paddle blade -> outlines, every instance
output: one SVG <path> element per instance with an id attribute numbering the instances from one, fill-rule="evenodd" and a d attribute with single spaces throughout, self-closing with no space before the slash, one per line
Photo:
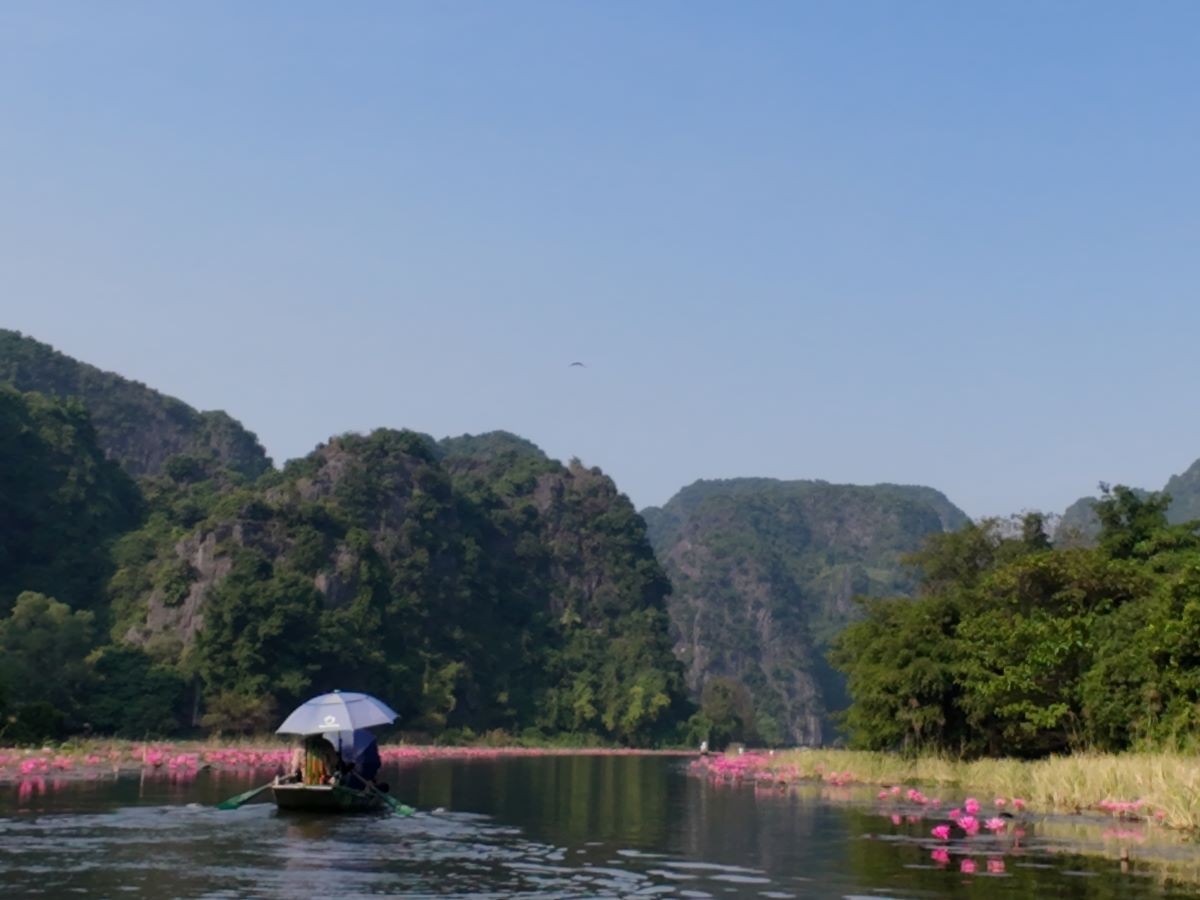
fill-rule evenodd
<path id="1" fill-rule="evenodd" d="M 368 783 L 369 790 L 382 797 L 393 813 L 402 816 L 410 816 L 415 813 L 415 809 L 402 803 L 388 793 L 381 790 L 373 784 Z"/>
<path id="2" fill-rule="evenodd" d="M 264 791 L 271 786 L 269 783 L 233 797 L 219 803 L 216 808 L 222 810 L 231 810 L 236 809 Z"/>

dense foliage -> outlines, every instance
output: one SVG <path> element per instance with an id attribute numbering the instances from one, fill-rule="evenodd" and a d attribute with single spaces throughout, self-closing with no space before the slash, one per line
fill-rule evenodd
<path id="1" fill-rule="evenodd" d="M 866 748 L 940 751 L 966 755 L 1042 755 L 1085 748 L 1109 750 L 1193 744 L 1200 724 L 1200 542 L 1195 523 L 1169 524 L 1169 497 L 1119 487 L 1106 491 L 1094 507 L 1101 527 L 1095 547 L 1051 547 L 1039 515 L 1026 516 L 1020 533 L 1006 531 L 995 521 L 969 525 L 953 533 L 933 536 L 912 560 L 923 577 L 918 597 L 866 600 L 866 618 L 848 627 L 836 641 L 832 660 L 847 673 L 853 702 L 845 718 L 855 744 Z"/>
<path id="2" fill-rule="evenodd" d="M 57 403 L 37 394 L 22 394 L 0 383 L 0 616 L 9 610 L 21 591 L 37 591 L 60 598 L 74 607 L 94 609 L 102 605 L 103 586 L 111 571 L 108 546 L 117 536 L 137 523 L 142 500 L 134 483 L 100 451 L 86 411 L 78 402 Z"/>
<path id="3" fill-rule="evenodd" d="M 965 523 L 967 517 L 933 489 L 885 484 L 870 487 L 767 479 L 700 481 L 678 493 L 664 508 L 643 511 L 652 540 L 675 587 L 669 605 L 676 645 L 687 668 L 688 685 L 699 697 L 713 736 L 776 745 L 791 743 L 817 744 L 830 737 L 824 714 L 843 705 L 843 679 L 824 662 L 825 646 L 856 612 L 853 595 L 888 595 L 915 589 L 914 575 L 901 564 L 902 556 L 917 549 L 926 535 Z"/>
<path id="4" fill-rule="evenodd" d="M 215 581 L 203 594 L 203 626 L 181 657 L 197 678 L 214 728 L 226 726 L 218 712 L 229 707 L 241 718 L 254 697 L 266 704 L 262 716 L 315 691 L 362 684 L 394 699 L 408 726 L 429 733 L 531 730 L 544 735 L 575 733 L 635 744 L 665 739 L 685 710 L 680 672 L 669 648 L 664 602 L 669 586 L 651 553 L 640 518 L 600 472 L 553 462 L 527 443 L 502 435 L 437 444 L 413 432 L 381 431 L 337 438 L 256 489 L 224 495 L 204 520 L 169 537 L 150 565 L 159 572 L 191 571 L 182 586 L 191 597 L 196 582 Z M 164 631 L 175 634 L 189 613 L 187 599 L 167 605 L 167 591 L 151 591 L 129 637 L 151 648 Z"/>

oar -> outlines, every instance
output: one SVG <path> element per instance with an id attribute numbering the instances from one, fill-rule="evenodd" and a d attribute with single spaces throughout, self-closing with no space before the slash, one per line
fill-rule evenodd
<path id="1" fill-rule="evenodd" d="M 222 810 L 232 810 L 238 808 L 272 786 L 272 782 L 230 798 L 218 804 L 216 808 Z"/>
<path id="2" fill-rule="evenodd" d="M 415 813 L 415 809 L 402 803 L 388 793 L 380 790 L 373 782 L 366 782 L 368 789 L 383 798 L 395 814 L 403 816 L 410 816 Z"/>

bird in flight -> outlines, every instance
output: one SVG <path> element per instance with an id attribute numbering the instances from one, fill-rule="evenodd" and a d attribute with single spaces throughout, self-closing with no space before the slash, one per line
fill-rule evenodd
<path id="1" fill-rule="evenodd" d="M 570 363 L 569 367 L 586 367 L 584 363 L 577 361 Z"/>

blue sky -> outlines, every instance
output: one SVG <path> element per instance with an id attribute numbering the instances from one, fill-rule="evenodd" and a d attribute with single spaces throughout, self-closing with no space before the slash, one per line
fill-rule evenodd
<path id="1" fill-rule="evenodd" d="M 1200 455 L 1198 324 L 1200 4 L 1160 2 L 514 3 L 4 3 L 0 8 L 0 322 L 206 409 L 225 408 L 256 432 L 278 463 L 339 432 L 392 425 L 443 435 L 503 428 L 608 471 L 639 506 L 661 503 L 693 479 L 745 475 L 932 484 L 974 516 L 1063 507 L 1102 480 L 1157 487 Z"/>

